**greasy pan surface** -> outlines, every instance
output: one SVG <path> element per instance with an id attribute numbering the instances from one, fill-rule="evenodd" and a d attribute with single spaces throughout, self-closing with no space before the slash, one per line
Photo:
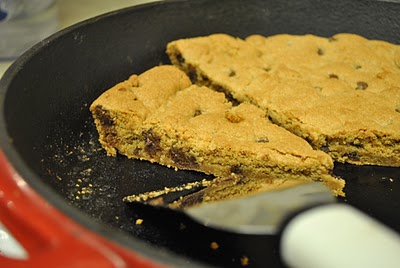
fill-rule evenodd
<path id="1" fill-rule="evenodd" d="M 254 236 L 230 234 L 207 229 L 177 215 L 143 208 L 134 210 L 121 202 L 123 196 L 175 185 L 205 178 L 202 174 L 174 170 L 145 162 L 129 160 L 121 156 L 114 158 L 107 157 L 97 141 L 97 135 L 88 108 L 91 102 L 103 91 L 134 73 L 140 73 L 160 63 L 169 63 L 164 52 L 166 43 L 175 39 L 221 32 L 241 37 L 256 33 L 266 35 L 281 33 L 302 34 L 309 33 L 326 36 L 341 32 L 357 33 L 371 39 L 381 39 L 400 44 L 400 4 L 374 1 L 318 1 L 314 0 L 296 1 L 235 0 L 227 1 L 202 0 L 198 1 L 176 1 L 151 4 L 111 13 L 74 26 L 55 35 L 35 47 L 15 62 L 1 81 L 1 146 L 8 159 L 32 187 L 62 211 L 85 226 L 114 241 L 174 266 L 181 265 L 182 257 L 212 265 L 231 267 L 242 267 L 241 258 L 245 255 L 250 261 L 249 266 L 254 267 L 266 266 L 281 267 L 277 245 L 277 238 L 273 236 Z M 396 230 L 400 232 L 400 168 L 372 167 L 360 167 L 348 165 L 337 165 L 334 173 L 347 179 L 346 199 L 340 201 L 349 203 L 379 219 Z M 209 244 L 214 241 L 219 244 L 219 250 L 212 250 Z M 151 244 L 163 249 L 161 253 L 144 244 Z M 135 224 L 136 218 L 144 218 L 142 225 Z M 181 257 L 169 257 L 169 250 Z"/>

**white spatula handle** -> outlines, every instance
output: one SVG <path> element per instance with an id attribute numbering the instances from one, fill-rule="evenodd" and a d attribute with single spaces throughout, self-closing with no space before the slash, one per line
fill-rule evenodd
<path id="1" fill-rule="evenodd" d="M 400 267 L 400 238 L 399 234 L 363 213 L 350 206 L 342 204 L 332 204 L 330 205 L 320 206 L 306 211 L 293 218 L 287 225 L 282 234 L 281 241 L 281 254 L 284 261 L 289 267 L 320 268 L 354 267 L 373 268 L 381 267 L 389 268 Z"/>

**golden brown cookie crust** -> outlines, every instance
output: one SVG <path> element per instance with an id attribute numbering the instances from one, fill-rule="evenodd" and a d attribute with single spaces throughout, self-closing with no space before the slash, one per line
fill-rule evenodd
<path id="1" fill-rule="evenodd" d="M 330 38 L 319 37 L 311 35 L 297 36 L 284 34 L 268 37 L 256 35 L 250 36 L 244 40 L 223 34 L 217 34 L 209 36 L 174 41 L 167 45 L 167 52 L 173 64 L 190 73 L 197 83 L 205 84 L 224 92 L 241 102 L 249 102 L 265 110 L 272 121 L 305 139 L 315 148 L 329 153 L 336 161 L 357 164 L 367 164 L 389 166 L 400 166 L 400 46 L 381 41 L 369 40 L 355 34 L 338 34 Z"/>
<path id="2" fill-rule="evenodd" d="M 152 68 L 139 76 L 133 75 L 127 80 L 116 85 L 106 91 L 93 102 L 90 107 L 99 135 L 99 141 L 106 150 L 108 155 L 115 156 L 118 148 L 114 145 L 119 143 L 123 140 L 127 141 L 135 138 L 131 130 L 136 128 L 139 125 L 162 104 L 167 99 L 178 91 L 188 87 L 191 83 L 187 76 L 183 72 L 172 66 L 165 66 Z"/>
<path id="3" fill-rule="evenodd" d="M 224 180 L 233 176 L 238 179 L 239 184 L 235 183 L 230 190 L 237 192 L 244 191 L 249 192 L 261 189 L 273 188 L 280 185 L 274 182 L 292 180 L 302 182 L 313 180 L 323 181 L 338 195 L 343 195 L 344 181 L 331 175 L 334 161 L 325 153 L 314 149 L 304 140 L 268 120 L 264 111 L 252 104 L 244 103 L 234 107 L 225 97 L 223 93 L 216 92 L 206 87 L 192 86 L 187 76 L 175 66 L 160 66 L 152 69 L 138 76 L 133 76 L 127 81 L 118 84 L 104 93 L 90 106 L 100 137 L 100 141 L 109 154 L 115 156 L 117 152 L 130 158 L 141 159 L 180 169 L 195 170 L 221 177 Z M 240 184 L 242 189 L 238 191 Z"/>

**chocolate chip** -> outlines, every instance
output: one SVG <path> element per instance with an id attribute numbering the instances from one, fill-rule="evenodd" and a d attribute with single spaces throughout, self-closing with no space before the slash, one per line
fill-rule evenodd
<path id="1" fill-rule="evenodd" d="M 229 74 L 228 75 L 229 77 L 233 77 L 236 76 L 236 72 L 234 70 L 230 70 Z"/>
<path id="2" fill-rule="evenodd" d="M 268 143 L 269 141 L 270 140 L 266 137 L 261 137 L 255 140 L 257 141 L 255 142 L 260 143 Z"/>
<path id="3" fill-rule="evenodd" d="M 355 161 L 359 161 L 360 159 L 360 158 L 357 152 L 349 152 L 351 153 L 347 153 L 343 155 L 349 158 L 348 159 Z"/>
<path id="4" fill-rule="evenodd" d="M 211 82 L 208 77 L 205 76 L 200 74 L 201 84 L 204 85 L 210 84 Z"/>
<path id="5" fill-rule="evenodd" d="M 260 69 L 264 70 L 266 72 L 270 72 L 271 70 L 271 68 L 269 67 L 264 67 Z"/>
<path id="6" fill-rule="evenodd" d="M 225 98 L 232 103 L 232 106 L 237 106 L 241 103 L 237 100 L 236 100 L 230 92 L 221 86 L 214 84 L 213 83 L 211 87 L 215 90 L 215 91 L 224 93 L 225 94 Z"/>
<path id="7" fill-rule="evenodd" d="M 200 109 L 196 109 L 194 112 L 193 118 L 194 117 L 198 116 L 202 114 L 202 111 Z"/>
<path id="8" fill-rule="evenodd" d="M 185 63 L 185 59 L 183 57 L 179 52 L 177 55 L 176 53 L 176 59 L 180 65 L 183 65 Z"/>
<path id="9" fill-rule="evenodd" d="M 329 74 L 329 78 L 336 79 L 340 78 L 335 74 Z"/>
<path id="10" fill-rule="evenodd" d="M 352 144 L 354 147 L 359 148 L 364 148 L 364 145 L 360 143 L 356 144 Z"/>
<path id="11" fill-rule="evenodd" d="M 104 110 L 103 111 L 103 107 L 100 105 L 96 105 L 94 113 L 95 113 L 95 117 L 99 120 L 102 126 L 111 126 L 115 123 L 114 122 L 109 112 L 110 111 Z"/>
<path id="12" fill-rule="evenodd" d="M 132 155 L 138 156 L 140 152 L 140 149 L 139 148 L 135 148 L 132 153 L 134 154 Z"/>
<path id="13" fill-rule="evenodd" d="M 400 104 L 399 106 L 395 108 L 395 111 L 399 113 L 400 113 Z"/>
<path id="14" fill-rule="evenodd" d="M 328 153 L 330 152 L 330 149 L 328 145 L 323 145 L 325 146 L 321 146 L 321 148 L 320 148 L 323 152 Z"/>
<path id="15" fill-rule="evenodd" d="M 161 139 L 158 135 L 153 132 L 154 131 L 150 129 L 142 133 L 142 136 L 145 142 L 145 151 L 152 157 L 154 157 L 157 153 L 157 152 L 161 151 L 160 143 Z"/>
<path id="16" fill-rule="evenodd" d="M 177 165 L 181 167 L 190 168 L 195 169 L 199 167 L 195 157 L 191 155 L 188 154 L 180 148 L 171 147 L 169 150 L 169 155 L 173 162 Z"/>
<path id="17" fill-rule="evenodd" d="M 328 38 L 329 43 L 330 42 L 334 42 L 339 40 L 336 38 L 337 37 L 332 36 Z"/>
<path id="18" fill-rule="evenodd" d="M 317 54 L 321 56 L 325 54 L 325 52 L 322 48 L 318 48 L 317 53 Z"/>
<path id="19" fill-rule="evenodd" d="M 196 84 L 198 82 L 198 78 L 196 69 L 194 67 L 190 66 L 189 67 L 187 73 L 188 76 L 193 84 Z"/>
<path id="20" fill-rule="evenodd" d="M 363 81 L 359 81 L 358 83 L 357 81 L 357 85 L 355 89 L 358 90 L 364 90 L 368 88 L 368 84 L 367 83 Z"/>
<path id="21" fill-rule="evenodd" d="M 362 68 L 362 66 L 360 65 L 355 65 L 354 68 L 357 69 L 357 70 Z"/>
<path id="22" fill-rule="evenodd" d="M 241 165 L 233 165 L 230 169 L 230 173 L 238 174 L 242 174 L 243 172 L 243 171 L 240 166 Z"/>

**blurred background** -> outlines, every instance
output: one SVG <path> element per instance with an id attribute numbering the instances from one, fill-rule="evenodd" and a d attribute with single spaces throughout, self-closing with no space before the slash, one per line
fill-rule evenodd
<path id="1" fill-rule="evenodd" d="M 135 5 L 156 1 L 157 0 L 0 0 L 0 78 L 6 70 L 16 58 L 32 46 L 57 31 L 81 21 L 107 12 Z"/>

